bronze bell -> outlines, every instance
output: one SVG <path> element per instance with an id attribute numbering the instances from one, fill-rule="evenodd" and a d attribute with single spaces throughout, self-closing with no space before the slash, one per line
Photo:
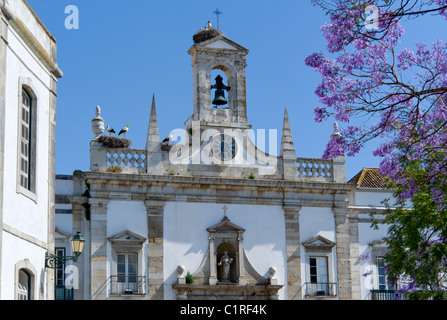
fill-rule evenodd
<path id="1" fill-rule="evenodd" d="M 213 101 L 213 105 L 219 106 L 227 104 L 228 102 L 225 97 L 224 90 L 230 90 L 230 87 L 223 84 L 223 78 L 219 75 L 218 75 L 215 80 L 216 80 L 216 84 L 211 86 L 211 89 L 216 89 L 215 93 L 215 97 Z"/>
<path id="2" fill-rule="evenodd" d="M 222 89 L 217 89 L 215 92 L 215 97 L 212 103 L 214 104 L 212 105 L 217 105 L 219 106 L 227 104 L 228 102 L 225 97 L 224 90 Z"/>

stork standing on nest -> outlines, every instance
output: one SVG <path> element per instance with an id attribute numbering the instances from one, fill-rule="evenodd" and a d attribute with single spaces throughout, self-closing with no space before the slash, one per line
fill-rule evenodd
<path id="1" fill-rule="evenodd" d="M 107 126 L 106 129 L 109 133 L 110 136 L 112 133 L 116 133 L 114 130 L 114 129 L 109 126 Z"/>
<path id="2" fill-rule="evenodd" d="M 128 123 L 127 126 L 122 129 L 119 133 L 118 135 L 124 134 L 124 138 L 125 136 L 128 131 L 130 126 L 129 125 Z"/>
<path id="3" fill-rule="evenodd" d="M 210 20 L 209 19 L 207 26 L 206 25 L 206 30 L 211 30 L 212 29 L 212 25 Z"/>
<path id="4" fill-rule="evenodd" d="M 173 138 L 173 132 L 171 131 L 170 135 L 163 140 L 162 143 L 166 143 L 170 142 Z"/>

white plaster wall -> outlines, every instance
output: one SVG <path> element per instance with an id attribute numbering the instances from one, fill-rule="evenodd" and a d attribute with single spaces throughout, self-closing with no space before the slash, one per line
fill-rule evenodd
<path id="1" fill-rule="evenodd" d="M 61 195 L 73 195 L 74 191 L 74 184 L 73 180 L 57 179 L 56 178 L 55 185 L 55 193 Z"/>
<path id="2" fill-rule="evenodd" d="M 47 297 L 46 293 L 54 288 L 46 288 L 45 253 L 48 249 L 48 224 L 49 200 L 48 196 L 49 182 L 49 120 L 52 115 L 49 114 L 51 77 L 49 72 L 25 44 L 24 40 L 18 36 L 11 23 L 7 29 L 5 92 L 5 126 L 2 130 L 5 145 L 3 185 L 3 208 L 1 225 L 3 229 L 0 253 L 2 255 L 1 268 L 2 299 L 15 299 L 14 290 L 17 285 L 15 281 L 15 266 L 20 262 L 26 261 L 35 271 L 35 282 L 34 299 L 42 299 Z M 18 191 L 17 171 L 19 147 L 19 97 L 21 93 L 21 82 L 24 78 L 37 97 L 37 112 L 35 116 L 37 137 L 35 141 L 36 149 L 36 171 L 35 195 L 26 196 Z M 53 43 L 45 28 L 23 0 L 8 0 L 6 3 L 20 23 L 24 25 L 46 51 L 51 57 Z"/>
<path id="3" fill-rule="evenodd" d="M 34 293 L 34 299 L 39 300 L 44 298 L 44 290 L 48 290 L 45 285 L 46 278 L 44 260 L 46 250 L 29 242 L 7 232 L 3 231 L 2 234 L 2 277 L 1 281 L 2 287 L 2 300 L 15 300 L 15 288 L 17 285 L 15 282 L 15 267 L 18 262 L 28 259 L 37 272 L 34 283 L 35 288 Z"/>
<path id="4" fill-rule="evenodd" d="M 46 31 L 26 5 L 23 0 L 7 0 L 8 4 L 13 10 L 18 19 L 19 19 L 25 24 L 36 39 L 48 53 L 51 52 L 51 40 L 48 35 Z"/>
<path id="5" fill-rule="evenodd" d="M 47 239 L 48 185 L 48 168 L 49 160 L 48 156 L 49 124 L 49 86 L 50 78 L 48 73 L 30 53 L 13 31 L 8 34 L 7 61 L 6 93 L 5 128 L 5 159 L 3 205 L 3 223 L 22 231 L 46 243 Z M 37 130 L 36 151 L 37 155 L 36 168 L 36 202 L 29 198 L 17 192 L 18 139 L 19 105 L 18 97 L 21 90 L 19 83 L 19 77 L 29 78 L 32 84 L 32 88 L 37 97 Z"/>
<path id="6" fill-rule="evenodd" d="M 385 206 L 380 202 L 392 196 L 392 192 L 388 191 L 378 190 L 370 190 L 366 189 L 364 190 L 359 190 L 351 193 L 351 201 L 352 205 L 357 206 L 365 206 L 369 207 L 372 206 L 377 207 L 381 207 Z M 389 204 L 393 204 L 392 200 Z"/>
<path id="7" fill-rule="evenodd" d="M 305 241 L 319 234 L 324 237 L 331 241 L 336 242 L 335 237 L 335 225 L 334 214 L 331 208 L 309 207 L 303 207 L 299 213 L 300 233 L 301 242 Z"/>
<path id="8" fill-rule="evenodd" d="M 57 229 L 61 231 L 69 234 L 73 234 L 72 219 L 72 215 L 70 214 L 56 214 L 55 217 L 55 225 Z M 68 205 L 63 205 L 65 206 L 63 207 L 56 207 L 59 209 L 63 209 L 68 208 Z M 70 207 L 69 209 L 71 209 L 71 204 Z"/>
<path id="9" fill-rule="evenodd" d="M 127 230 L 147 239 L 148 234 L 147 217 L 146 207 L 143 201 L 110 201 L 108 205 L 107 214 L 107 237 L 110 237 Z M 148 277 L 147 254 L 147 240 L 146 240 L 140 253 L 139 256 L 138 266 L 139 274 Z M 107 240 L 107 249 L 108 273 L 107 277 L 117 274 L 116 269 L 115 255 L 112 250 L 111 243 Z"/>
<path id="10" fill-rule="evenodd" d="M 208 228 L 221 222 L 224 215 L 222 208 L 224 204 L 202 203 L 168 202 L 164 209 L 164 263 L 165 299 L 176 299 L 175 294 L 171 286 L 176 283 L 177 275 L 176 270 L 179 265 L 185 266 L 185 270 L 193 274 L 197 270 L 204 259 L 208 250 Z M 245 229 L 243 243 L 248 260 L 260 275 L 267 277 L 269 268 L 275 266 L 277 270 L 278 283 L 285 287 L 279 291 L 279 299 L 285 299 L 287 282 L 286 277 L 285 227 L 284 212 L 280 206 L 226 204 L 228 208 L 227 215 L 231 222 Z"/>

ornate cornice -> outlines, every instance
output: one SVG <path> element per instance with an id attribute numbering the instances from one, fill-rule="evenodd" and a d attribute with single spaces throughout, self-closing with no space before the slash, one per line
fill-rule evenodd
<path id="1" fill-rule="evenodd" d="M 46 50 L 42 46 L 39 42 L 25 25 L 14 13 L 11 9 L 8 4 L 5 0 L 0 0 L 0 9 L 12 27 L 35 55 L 41 60 L 50 72 L 52 74 L 57 78 L 61 78 L 63 74 L 57 64 Z M 36 19 L 37 22 L 42 28 L 49 37 L 55 46 L 55 41 L 54 37 L 50 34 L 41 21 L 39 20 L 34 12 L 24 0 L 25 4 Z"/>

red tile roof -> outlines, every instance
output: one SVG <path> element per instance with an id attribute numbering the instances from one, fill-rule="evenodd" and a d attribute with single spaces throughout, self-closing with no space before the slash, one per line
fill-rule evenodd
<path id="1" fill-rule="evenodd" d="M 372 188 L 381 189 L 385 188 L 384 177 L 384 176 L 379 173 L 379 169 L 377 168 L 363 168 L 360 172 L 353 177 L 349 182 L 350 183 L 356 184 L 357 189 L 358 188 Z"/>

